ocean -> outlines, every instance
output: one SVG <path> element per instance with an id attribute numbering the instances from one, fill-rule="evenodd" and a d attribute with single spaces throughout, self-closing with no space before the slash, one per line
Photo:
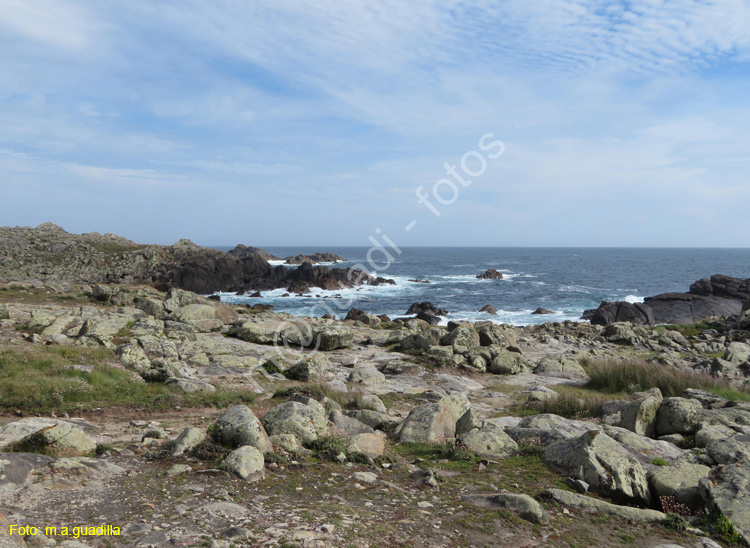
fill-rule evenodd
<path id="1" fill-rule="evenodd" d="M 668 292 L 685 292 L 695 280 L 718 273 L 746 279 L 750 276 L 750 249 L 570 248 L 485 248 L 417 247 L 401 249 L 400 256 L 390 249 L 395 261 L 378 275 L 396 280 L 396 284 L 331 291 L 313 289 L 308 297 L 283 297 L 284 289 L 263 292 L 262 299 L 221 293 L 223 302 L 273 304 L 275 310 L 303 316 L 320 316 L 331 312 L 341 319 L 352 306 L 371 314 L 386 314 L 392 318 L 404 316 L 412 303 L 428 301 L 450 313 L 444 320 L 485 320 L 516 325 L 527 325 L 555 321 L 578 320 L 585 309 L 596 308 L 602 300 L 640 302 L 645 297 Z M 336 253 L 348 260 L 334 266 L 343 268 L 367 263 L 368 247 L 266 247 L 267 252 L 279 257 L 323 251 Z M 503 280 L 479 280 L 476 276 L 493 267 L 503 274 Z M 497 309 L 497 315 L 478 313 L 479 309 L 488 304 Z M 553 311 L 553 315 L 532 315 L 537 306 Z M 384 256 L 378 252 L 374 256 L 375 262 L 385 267 Z M 430 280 L 430 284 L 408 282 L 415 278 Z M 217 248 L 226 251 L 234 246 Z"/>

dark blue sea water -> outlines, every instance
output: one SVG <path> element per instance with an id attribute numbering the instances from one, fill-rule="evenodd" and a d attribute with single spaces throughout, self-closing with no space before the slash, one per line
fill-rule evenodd
<path id="1" fill-rule="evenodd" d="M 319 316 L 330 312 L 341 318 L 352 306 L 373 314 L 386 314 L 392 317 L 403 316 L 412 303 L 428 301 L 451 312 L 447 319 L 489 319 L 498 323 L 521 325 L 580 318 L 584 309 L 597 307 L 602 300 L 627 300 L 635 302 L 658 293 L 687 291 L 690 284 L 698 279 L 718 273 L 750 279 L 750 249 L 565 248 L 404 248 L 400 256 L 391 250 L 396 260 L 379 275 L 396 280 L 397 286 L 366 287 L 341 291 L 316 291 L 306 297 L 281 297 L 283 289 L 265 292 L 261 300 L 223 294 L 222 299 L 228 302 L 273 304 L 276 311 L 284 311 L 297 315 Z M 280 257 L 324 251 L 333 252 L 349 260 L 336 267 L 354 266 L 359 263 L 366 265 L 369 248 L 351 247 L 268 247 L 267 252 Z M 495 268 L 504 274 L 504 280 L 479 280 L 475 277 L 489 268 Z M 498 316 L 477 313 L 487 303 L 498 309 Z M 538 306 L 554 311 L 554 315 L 539 316 L 531 314 Z M 380 252 L 371 256 L 381 268 L 388 262 Z M 407 282 L 410 277 L 430 280 L 430 285 Z"/>

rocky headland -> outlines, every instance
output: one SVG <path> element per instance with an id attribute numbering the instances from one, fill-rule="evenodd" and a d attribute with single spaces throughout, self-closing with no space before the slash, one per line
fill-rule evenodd
<path id="1" fill-rule="evenodd" d="M 188 240 L 181 240 L 172 246 L 144 245 L 110 234 L 89 233 L 80 235 L 70 234 L 57 225 L 46 223 L 37 227 L 0 227 L 0 279 L 9 282 L 35 282 L 50 283 L 63 290 L 71 284 L 103 283 L 108 284 L 146 284 L 162 291 L 178 288 L 202 294 L 218 292 L 233 292 L 242 293 L 286 287 L 293 293 L 305 293 L 312 287 L 335 289 L 365 284 L 393 283 L 382 278 L 373 278 L 360 270 L 330 268 L 312 263 L 322 261 L 336 262 L 343 259 L 333 254 L 321 253 L 308 259 L 300 255 L 286 260 L 290 264 L 300 264 L 299 268 L 291 269 L 281 265 L 274 267 L 268 263 L 274 258 L 261 249 L 239 245 L 228 253 L 199 246 Z"/>
<path id="2" fill-rule="evenodd" d="M 183 242 L 175 246 L 140 246 L 114 236 L 71 236 L 55 227 L 0 230 L 5 258 L 0 276 L 0 548 L 59 546 L 63 548 L 112 546 L 294 547 L 638 546 L 648 548 L 713 548 L 750 542 L 750 310 L 743 311 L 741 299 L 728 298 L 723 280 L 709 280 L 711 295 L 690 294 L 740 301 L 739 312 L 702 319 L 686 326 L 610 321 L 607 326 L 575 321 L 522 327 L 452 320 L 449 311 L 418 302 L 409 311 L 415 318 L 392 319 L 353 309 L 342 319 L 314 319 L 273 312 L 265 307 L 231 306 L 176 286 L 177 281 L 202 279 L 200 276 L 177 276 L 190 262 L 192 271 L 210 274 L 217 265 L 238 265 L 247 258 L 265 272 L 266 259 L 243 257 L 241 259 Z M 116 526 L 121 535 L 68 536 L 62 527 Z M 38 526 L 39 534 L 12 535 L 12 526 Z M 435 317 L 448 317 L 448 326 L 433 325 Z M 308 263 L 304 276 L 319 268 Z"/>
<path id="3" fill-rule="evenodd" d="M 626 321 L 638 325 L 685 324 L 698 323 L 709 317 L 738 315 L 750 305 L 750 279 L 740 279 L 719 274 L 699 280 L 690 286 L 689 291 L 685 293 L 667 293 L 646 298 L 643 303 L 615 302 L 602 302 L 598 309 L 585 311 L 582 317 L 592 323 L 605 326 L 617 322 Z"/>

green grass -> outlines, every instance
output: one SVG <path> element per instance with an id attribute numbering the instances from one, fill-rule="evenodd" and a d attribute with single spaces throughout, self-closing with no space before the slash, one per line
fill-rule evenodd
<path id="1" fill-rule="evenodd" d="M 538 408 L 541 413 L 546 413 L 553 414 L 569 418 L 575 418 L 598 417 L 601 403 L 613 399 L 610 397 L 581 390 L 575 391 L 564 391 L 560 390 L 559 396 L 553 400 L 545 402 Z"/>
<path id="2" fill-rule="evenodd" d="M 606 393 L 630 393 L 647 390 L 655 387 L 659 388 L 665 397 L 681 396 L 684 390 L 689 388 L 702 389 L 731 400 L 750 401 L 750 393 L 733 389 L 729 382 L 694 371 L 682 370 L 670 365 L 661 365 L 634 358 L 625 360 L 584 358 L 581 362 L 590 378 L 587 388 Z"/>
<path id="3" fill-rule="evenodd" d="M 256 396 L 250 392 L 218 390 L 212 393 L 198 394 L 186 394 L 175 388 L 159 384 L 143 382 L 137 374 L 117 364 L 114 354 L 106 349 L 72 347 L 45 347 L 19 350 L 13 349 L 0 349 L 0 410 L 18 410 L 31 413 L 44 413 L 54 410 L 65 412 L 124 405 L 150 409 L 167 409 L 178 405 L 188 407 L 208 405 L 222 407 L 236 403 L 251 403 Z M 90 373 L 65 367 L 76 364 L 95 365 Z"/>
<path id="4" fill-rule="evenodd" d="M 661 458 L 654 458 L 649 462 L 653 465 L 662 467 L 664 466 L 668 466 L 668 462 Z"/>

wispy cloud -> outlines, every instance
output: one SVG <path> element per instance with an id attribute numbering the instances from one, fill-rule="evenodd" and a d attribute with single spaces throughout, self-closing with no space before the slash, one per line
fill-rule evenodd
<path id="1" fill-rule="evenodd" d="M 32 184 L 78 197 L 55 220 L 98 223 L 112 222 L 91 212 L 115 199 L 131 204 L 126 188 L 143 190 L 190 208 L 195 201 L 211 206 L 200 213 L 206 240 L 216 242 L 239 229 L 257 235 L 283 211 L 305 226 L 307 240 L 362 244 L 372 228 L 414 214 L 413 188 L 443 177 L 443 162 L 459 159 L 484 132 L 494 132 L 508 144 L 501 164 L 462 196 L 461 203 L 424 234 L 410 233 L 411 243 L 596 243 L 584 224 L 570 222 L 565 213 L 572 208 L 594 217 L 603 205 L 662 212 L 641 217 L 626 243 L 658 233 L 658 224 L 685 225 L 710 219 L 711 208 L 727 198 L 721 221 L 733 227 L 735 245 L 742 245 L 750 224 L 737 199 L 748 199 L 744 181 L 750 147 L 750 111 L 745 100 L 750 79 L 750 6 L 746 0 L 532 0 L 521 2 L 446 0 L 317 1 L 137 0 L 118 5 L 90 0 L 0 0 L 0 189 L 14 201 L 13 223 L 37 214 L 34 196 L 15 191 L 17 186 Z M 165 238 L 198 229 L 176 209 L 162 221 Z M 285 227 L 273 243 L 299 243 L 299 232 Z M 664 231 L 666 246 L 682 243 L 677 232 Z M 488 227 L 486 241 L 476 241 L 478 219 Z M 132 238 L 154 233 L 123 224 Z M 213 192 L 232 196 L 231 203 L 207 196 Z M 249 203 L 259 205 L 252 216 L 243 215 Z M 340 222 L 358 229 L 341 232 Z"/>

